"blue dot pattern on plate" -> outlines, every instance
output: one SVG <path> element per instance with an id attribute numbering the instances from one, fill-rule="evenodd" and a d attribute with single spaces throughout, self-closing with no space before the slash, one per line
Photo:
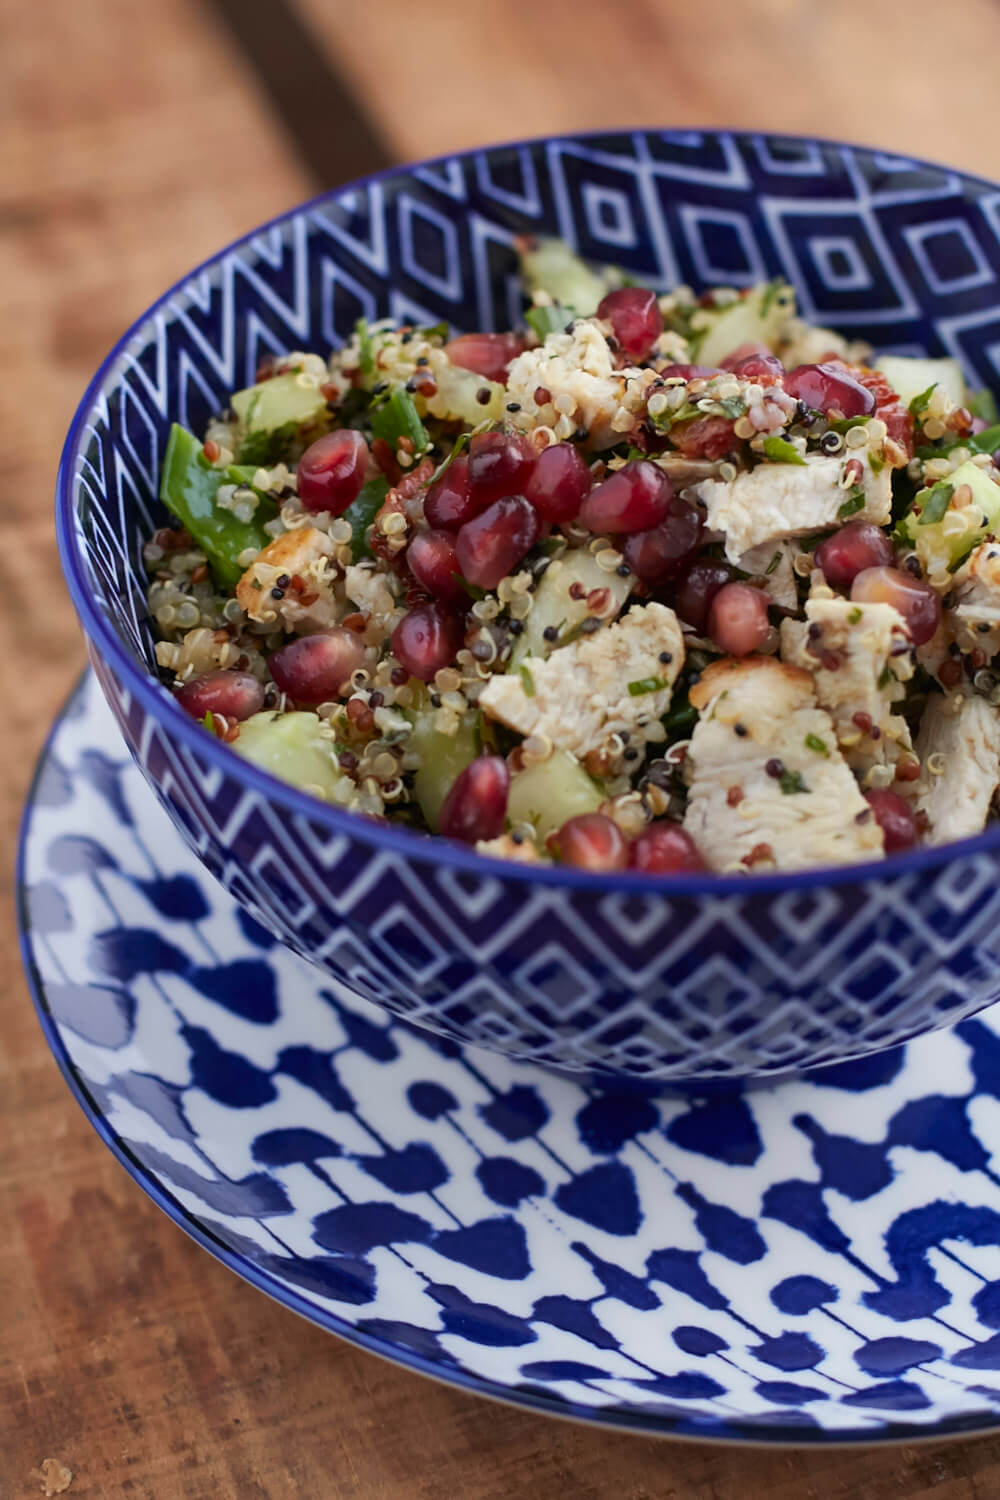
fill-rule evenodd
<path id="1" fill-rule="evenodd" d="M 91 678 L 59 726 L 35 791 L 23 862 L 26 951 L 55 1050 L 106 1138 L 176 1218 L 248 1277 L 325 1326 L 449 1381 L 596 1420 L 697 1435 L 837 1441 L 995 1425 L 1000 1400 L 1000 1185 L 993 1153 L 1000 1140 L 1000 1017 L 990 1014 L 867 1061 L 768 1089 L 701 1100 L 590 1092 L 568 1078 L 435 1038 L 342 993 L 275 942 L 202 872 L 114 738 L 113 722 Z"/>
<path id="2" fill-rule="evenodd" d="M 513 239 L 517 233 L 560 233 L 589 258 L 612 261 L 657 284 L 747 283 L 780 272 L 794 281 L 805 316 L 907 353 L 931 348 L 960 355 L 974 379 L 997 386 L 1000 342 L 1000 247 L 996 191 L 953 172 L 840 145 L 748 135 L 643 132 L 513 145 L 401 171 L 307 205 L 227 251 L 166 298 L 125 344 L 92 399 L 65 465 L 88 584 L 118 639 L 140 662 L 153 663 L 140 544 L 162 517 L 153 498 L 169 420 L 199 429 L 272 351 L 338 344 L 364 315 L 462 327 L 509 327 L 521 312 Z M 1000 997 L 1000 887 L 995 849 L 968 852 L 933 870 L 905 868 L 874 882 L 816 885 L 809 874 L 773 893 L 756 880 L 708 900 L 655 886 L 626 894 L 589 885 L 565 888 L 470 864 L 467 853 L 365 826 L 301 801 L 293 815 L 234 778 L 235 762 L 193 727 L 161 722 L 102 650 L 93 650 L 95 669 L 144 771 L 202 861 L 265 925 L 355 993 L 450 1037 L 552 1065 L 660 1080 L 765 1075 L 858 1056 L 969 1015 Z M 183 904 L 185 888 L 150 893 Z M 106 769 L 97 751 L 91 769 L 98 783 Z"/>

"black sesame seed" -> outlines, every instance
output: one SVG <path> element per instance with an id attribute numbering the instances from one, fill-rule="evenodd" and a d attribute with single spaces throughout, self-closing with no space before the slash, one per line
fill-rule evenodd
<path id="1" fill-rule="evenodd" d="M 701 672 L 694 672 L 689 675 L 688 680 L 689 686 L 695 686 L 701 679 Z"/>
<path id="2" fill-rule="evenodd" d="M 415 361 L 417 368 L 423 368 L 429 366 L 429 359 L 425 356 L 421 356 Z"/>
<path id="3" fill-rule="evenodd" d="M 582 622 L 579 628 L 581 634 L 591 634 L 600 629 L 602 621 L 596 618 L 590 617 Z"/>
<path id="4" fill-rule="evenodd" d="M 746 737 L 748 731 L 745 725 L 737 721 L 733 726 L 735 734 L 739 737 Z"/>
<path id="5" fill-rule="evenodd" d="M 289 575 L 286 573 L 282 573 L 276 580 L 276 586 L 280 588 L 286 588 L 289 584 L 291 580 Z"/>
<path id="6" fill-rule="evenodd" d="M 555 625 L 549 625 L 543 631 L 543 639 L 550 642 L 554 642 L 558 639 L 559 631 Z"/>
<path id="7" fill-rule="evenodd" d="M 524 631 L 524 622 L 518 619 L 511 619 L 508 623 L 508 627 L 509 633 L 515 636 L 519 636 Z"/>
<path id="8" fill-rule="evenodd" d="M 588 428 L 580 426 L 572 434 L 570 440 L 575 443 L 581 443 L 586 441 L 589 435 Z"/>
<path id="9" fill-rule="evenodd" d="M 408 393 L 415 393 L 419 390 L 421 382 L 417 376 L 413 375 L 406 381 L 405 388 Z"/>
<path id="10" fill-rule="evenodd" d="M 368 706 L 372 709 L 383 706 L 385 700 L 384 695 L 381 691 L 376 690 L 370 694 Z"/>
<path id="11" fill-rule="evenodd" d="M 284 598 L 284 589 L 275 586 L 271 591 L 271 597 L 276 600 L 280 600 Z"/>
<path id="12" fill-rule="evenodd" d="M 911 555 L 905 559 L 903 566 L 911 575 L 918 578 L 922 577 L 923 570 L 919 561 L 916 556 Z"/>
<path id="13" fill-rule="evenodd" d="M 628 747 L 624 753 L 624 759 L 627 761 L 634 761 L 638 759 L 640 754 L 639 750 L 634 747 Z"/>
<path id="14" fill-rule="evenodd" d="M 658 660 L 661 664 L 668 665 L 672 662 L 673 657 L 672 652 L 664 651 L 659 654 Z"/>
<path id="15" fill-rule="evenodd" d="M 371 394 L 374 396 L 382 394 L 389 389 L 389 381 L 379 381 L 372 387 Z"/>
<path id="16" fill-rule="evenodd" d="M 521 845 L 524 841 L 524 836 L 520 833 L 516 832 L 511 834 L 511 842 L 515 845 Z"/>
<path id="17" fill-rule="evenodd" d="M 629 577 L 631 574 L 631 569 L 627 564 L 623 562 L 616 569 L 616 574 L 621 577 Z"/>
<path id="18" fill-rule="evenodd" d="M 407 331 L 402 334 L 400 340 L 401 344 L 406 345 L 412 341 L 413 336 L 412 332 Z"/>
<path id="19" fill-rule="evenodd" d="M 977 624 L 976 628 L 979 633 L 988 633 L 993 628 L 989 622 L 984 621 Z"/>
<path id="20" fill-rule="evenodd" d="M 476 391 L 476 399 L 479 404 L 484 405 L 489 404 L 491 397 L 491 391 L 486 387 L 482 387 Z"/>
<path id="21" fill-rule="evenodd" d="M 764 768 L 767 775 L 772 778 L 777 779 L 781 777 L 785 769 L 782 761 L 777 758 L 771 758 L 765 764 Z"/>
<path id="22" fill-rule="evenodd" d="M 508 412 L 515 413 L 521 411 L 521 404 L 516 401 L 512 401 L 506 404 L 506 409 Z"/>
<path id="23" fill-rule="evenodd" d="M 434 708 L 440 708 L 442 702 L 440 694 L 436 692 L 432 692 L 430 695 L 430 702 Z"/>

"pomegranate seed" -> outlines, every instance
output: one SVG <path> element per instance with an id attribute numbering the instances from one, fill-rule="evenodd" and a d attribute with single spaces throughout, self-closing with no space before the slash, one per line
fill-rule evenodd
<path id="1" fill-rule="evenodd" d="M 821 569 L 828 584 L 837 588 L 848 588 L 858 574 L 868 568 L 891 565 L 894 559 L 894 550 L 887 536 L 872 522 L 857 520 L 847 524 L 820 543 L 814 554 L 815 564 Z"/>
<path id="2" fill-rule="evenodd" d="M 879 788 L 867 791 L 864 795 L 872 809 L 877 823 L 883 832 L 885 852 L 890 854 L 910 848 L 918 842 L 918 830 L 913 808 L 902 796 L 888 789 Z"/>
<path id="3" fill-rule="evenodd" d="M 859 603 L 885 603 L 894 607 L 904 619 L 914 644 L 919 646 L 930 640 L 935 633 L 940 622 L 942 610 L 940 597 L 929 584 L 901 570 L 887 566 L 877 566 L 868 568 L 857 574 L 852 583 L 850 598 Z"/>
<path id="4" fill-rule="evenodd" d="M 335 627 L 327 631 L 295 639 L 271 654 L 267 661 L 273 678 L 279 689 L 298 703 L 314 705 L 335 699 L 357 669 L 366 663 L 364 645 L 356 633 L 343 627 Z"/>
<path id="5" fill-rule="evenodd" d="M 360 433 L 351 429 L 342 429 L 323 435 L 306 450 L 299 462 L 297 473 L 299 497 L 305 509 L 313 513 L 326 511 L 339 516 L 354 502 L 363 487 L 369 456 L 368 447 Z"/>
<path id="6" fill-rule="evenodd" d="M 838 411 L 842 418 L 870 415 L 875 411 L 876 397 L 843 369 L 831 363 L 823 364 L 801 365 L 786 374 L 783 382 L 785 391 L 802 402 L 810 409 L 831 414 Z"/>
<path id="7" fill-rule="evenodd" d="M 705 870 L 705 864 L 692 838 L 678 823 L 664 820 L 652 824 L 635 838 L 631 846 L 629 863 L 631 868 L 650 873 L 691 872 Z"/>
<path id="8" fill-rule="evenodd" d="M 597 317 L 610 321 L 614 335 L 626 355 L 635 362 L 644 359 L 663 330 L 663 320 L 654 292 L 638 287 L 626 287 L 608 293 L 597 306 Z"/>
<path id="9" fill-rule="evenodd" d="M 177 693 L 178 700 L 183 708 L 195 718 L 200 720 L 209 712 L 240 721 L 244 720 L 260 710 L 264 701 L 264 690 L 258 679 L 247 673 L 223 670 L 215 670 L 184 684 Z"/>
<path id="10" fill-rule="evenodd" d="M 453 364 L 473 372 L 486 379 L 506 384 L 508 364 L 524 349 L 524 342 L 518 335 L 511 333 L 474 332 L 461 335 L 444 345 L 444 352 Z"/>
<path id="11" fill-rule="evenodd" d="M 459 567 L 455 550 L 455 538 L 451 533 L 441 530 L 418 531 L 410 543 L 406 553 L 406 561 L 412 575 L 423 588 L 436 599 L 448 603 L 459 604 L 464 601 L 465 592 L 459 579 Z"/>
<path id="12" fill-rule="evenodd" d="M 454 459 L 442 477 L 428 489 L 424 501 L 424 515 L 432 527 L 447 530 L 457 530 L 482 510 L 487 502 L 472 498 L 469 487 L 467 456 L 461 455 Z"/>
<path id="13" fill-rule="evenodd" d="M 464 631 L 460 618 L 445 611 L 436 604 L 418 606 L 407 613 L 395 628 L 391 641 L 392 651 L 403 667 L 413 676 L 424 682 L 432 681 L 437 672 L 450 664 L 463 643 Z"/>
<path id="14" fill-rule="evenodd" d="M 506 761 L 500 755 L 480 756 L 469 764 L 454 781 L 441 808 L 439 819 L 440 832 L 447 837 L 470 843 L 497 837 L 504 831 L 510 778 Z"/>
<path id="15" fill-rule="evenodd" d="M 728 655 L 740 657 L 751 653 L 763 645 L 768 633 L 767 597 L 759 590 L 744 583 L 730 582 L 720 589 L 713 598 L 708 614 L 708 635 L 719 649 Z"/>
<path id="16" fill-rule="evenodd" d="M 781 382 L 786 372 L 781 360 L 763 346 L 759 346 L 751 353 L 736 358 L 738 351 L 723 362 L 723 368 L 740 377 L 766 385 L 773 385 Z"/>
<path id="17" fill-rule="evenodd" d="M 685 363 L 675 363 L 660 368 L 659 373 L 663 379 L 681 378 L 687 381 L 697 378 L 708 378 L 723 372 L 717 367 L 711 367 Z"/>
<path id="18" fill-rule="evenodd" d="M 470 492 L 479 509 L 497 499 L 521 493 L 535 462 L 535 451 L 526 438 L 500 432 L 490 432 L 474 435 L 470 441 L 468 463 L 468 480 Z"/>
<path id="19" fill-rule="evenodd" d="M 703 635 L 707 625 L 710 606 L 715 596 L 731 579 L 731 570 L 724 563 L 709 561 L 700 561 L 693 564 L 679 581 L 673 596 L 672 604 L 680 619 Z"/>
<path id="20" fill-rule="evenodd" d="M 518 494 L 499 499 L 462 527 L 456 538 L 455 551 L 461 575 L 471 583 L 488 590 L 495 588 L 503 578 L 513 571 L 538 538 L 540 527 L 538 515 L 528 500 Z"/>
<path id="21" fill-rule="evenodd" d="M 660 583 L 674 576 L 696 551 L 701 537 L 702 523 L 700 512 L 687 502 L 674 496 L 664 519 L 657 527 L 629 535 L 623 547 L 624 559 L 638 578 L 647 583 Z"/>
<path id="22" fill-rule="evenodd" d="M 645 531 L 657 526 L 666 517 L 673 495 L 672 485 L 663 470 L 649 460 L 635 460 L 614 472 L 585 498 L 578 517 L 581 525 L 595 533 L 629 533 Z"/>
<path id="23" fill-rule="evenodd" d="M 575 520 L 584 499 L 591 489 L 591 476 L 589 467 L 575 446 L 569 443 L 558 443 L 545 448 L 537 459 L 524 488 L 525 495 L 545 521 L 556 524 Z"/>
<path id="24" fill-rule="evenodd" d="M 612 871 L 625 869 L 629 861 L 629 846 L 617 824 L 610 818 L 600 813 L 588 813 L 573 817 L 563 824 L 555 837 L 554 844 L 559 860 L 563 863 L 574 867 L 596 871 Z"/>

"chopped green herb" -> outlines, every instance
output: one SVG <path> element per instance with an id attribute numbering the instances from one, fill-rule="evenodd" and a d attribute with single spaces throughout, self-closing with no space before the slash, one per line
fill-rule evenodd
<path id="1" fill-rule="evenodd" d="M 746 403 L 740 398 L 723 398 L 714 403 L 724 415 L 734 420 L 740 418 L 747 410 Z"/>
<path id="2" fill-rule="evenodd" d="M 201 721 L 202 727 L 214 734 L 215 730 L 214 718 L 211 711 L 207 711 Z"/>
<path id="3" fill-rule="evenodd" d="M 869 419 L 867 416 L 856 416 L 848 418 L 843 418 L 829 423 L 829 428 L 837 433 L 844 434 L 852 428 L 865 425 Z"/>
<path id="4" fill-rule="evenodd" d="M 522 665 L 519 669 L 519 673 L 521 680 L 523 689 L 527 697 L 535 697 L 535 686 L 533 678 L 530 671 L 526 666 Z"/>
<path id="5" fill-rule="evenodd" d="M 572 308 L 558 304 L 552 304 L 543 306 L 534 306 L 525 313 L 525 320 L 543 343 L 549 334 L 563 331 L 569 322 L 573 320 L 575 314 Z"/>
<path id="6" fill-rule="evenodd" d="M 960 444 L 978 453 L 994 453 L 1000 446 L 1000 423 L 987 428 L 980 433 L 959 440 Z"/>
<path id="7" fill-rule="evenodd" d="M 437 338 L 447 340 L 450 334 L 450 327 L 447 321 L 442 321 L 434 325 L 419 327 L 414 331 L 428 341 Z"/>
<path id="8" fill-rule="evenodd" d="M 684 737 L 698 720 L 698 712 L 688 701 L 682 700 L 672 707 L 670 711 L 660 719 L 669 740 Z"/>
<path id="9" fill-rule="evenodd" d="M 687 401 L 679 409 L 672 411 L 668 410 L 651 417 L 654 426 L 660 431 L 666 431 L 678 424 L 703 415 L 698 407 Z"/>
<path id="10" fill-rule="evenodd" d="M 837 510 L 838 518 L 844 520 L 864 509 L 865 505 L 865 492 L 861 485 L 853 485 L 848 493 L 848 497 Z"/>
<path id="11" fill-rule="evenodd" d="M 947 511 L 954 492 L 954 486 L 945 482 L 940 482 L 927 492 L 918 518 L 917 525 L 922 526 L 936 524 L 941 521 Z"/>
<path id="12" fill-rule="evenodd" d="M 877 687 L 881 690 L 887 687 L 891 681 L 896 680 L 895 674 L 890 667 L 885 666 L 882 670 L 877 680 Z"/>
<path id="13" fill-rule="evenodd" d="M 360 368 L 363 375 L 368 378 L 374 373 L 375 365 L 373 340 L 366 319 L 360 317 L 355 324 L 355 332 L 359 341 L 359 348 Z"/>
<path id="14" fill-rule="evenodd" d="M 389 488 L 387 479 L 380 475 L 365 483 L 357 497 L 342 515 L 351 526 L 352 531 L 351 542 L 353 562 L 372 555 L 369 543 L 368 532 L 384 502 Z"/>
<path id="15" fill-rule="evenodd" d="M 787 440 L 777 436 L 770 436 L 763 439 L 762 447 L 765 456 L 773 462 L 793 464 L 805 466 L 806 460 L 795 446 Z"/>
<path id="16" fill-rule="evenodd" d="M 804 744 L 810 749 L 825 756 L 829 756 L 829 750 L 825 740 L 811 732 L 805 736 Z"/>
<path id="17" fill-rule="evenodd" d="M 1000 418 L 992 391 L 988 387 L 974 392 L 967 390 L 965 404 L 973 416 L 994 425 Z"/>
<path id="18" fill-rule="evenodd" d="M 800 772 L 787 769 L 781 771 L 779 778 L 780 789 L 783 794 L 789 795 L 809 792 L 809 788 L 806 784 Z"/>
<path id="19" fill-rule="evenodd" d="M 300 431 L 300 424 L 292 420 L 280 427 L 248 432 L 240 445 L 237 456 L 239 464 L 254 468 L 272 466 L 287 457 L 291 445 Z"/>
<path id="20" fill-rule="evenodd" d="M 937 386 L 937 382 L 935 382 L 924 391 L 913 397 L 909 404 L 909 413 L 915 417 L 920 415 L 927 409 L 932 395 Z"/>
<path id="21" fill-rule="evenodd" d="M 765 571 L 765 576 L 770 576 L 776 571 L 780 564 L 782 555 L 781 551 L 777 550 L 774 554 Z"/>
<path id="22" fill-rule="evenodd" d="M 627 686 L 630 696 L 635 697 L 658 691 L 670 684 L 657 677 L 649 677 L 629 682 Z"/>
<path id="23" fill-rule="evenodd" d="M 871 470 L 874 475 L 880 474 L 884 467 L 885 461 L 881 453 L 877 451 L 871 451 L 869 454 L 869 463 Z"/>
<path id="24" fill-rule="evenodd" d="M 862 610 L 858 606 L 849 611 L 847 618 L 849 625 L 854 625 L 860 622 L 862 618 Z"/>
<path id="25" fill-rule="evenodd" d="M 418 414 L 412 396 L 401 386 L 394 386 L 387 396 L 372 407 L 371 420 L 373 436 L 385 440 L 394 453 L 401 437 L 408 437 L 412 442 L 415 456 L 424 453 L 430 445 L 430 438 Z"/>

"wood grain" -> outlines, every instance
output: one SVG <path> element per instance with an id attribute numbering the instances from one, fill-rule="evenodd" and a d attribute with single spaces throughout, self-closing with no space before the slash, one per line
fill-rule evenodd
<path id="1" fill-rule="evenodd" d="M 425 1382 L 321 1333 L 253 1291 L 196 1247 L 145 1198 L 87 1127 L 44 1046 L 18 969 L 12 909 L 12 845 L 33 758 L 84 657 L 57 569 L 49 503 L 61 439 L 86 380 L 113 339 L 153 297 L 205 253 L 304 195 L 312 186 L 231 45 L 194 0 L 0 1 L 0 437 L 0 554 L 7 560 L 3 598 L 5 739 L 2 986 L 0 1038 L 0 1500 L 56 1493 L 116 1500 L 538 1500 L 898 1499 L 983 1500 L 1000 1494 L 1000 1440 L 860 1451 L 754 1451 L 661 1443 L 547 1420 Z M 301 11 L 343 63 L 402 157 L 532 131 L 635 121 L 756 123 L 842 133 L 1000 173 L 1000 146 L 981 125 L 981 99 L 989 99 L 1000 24 L 996 11 L 974 0 L 950 15 L 949 54 L 926 60 L 930 6 L 908 7 L 912 36 L 900 37 L 862 5 L 816 6 L 769 0 L 736 15 L 716 0 L 685 7 L 633 0 L 613 8 L 550 0 L 543 10 L 504 4 L 307 3 Z"/>

